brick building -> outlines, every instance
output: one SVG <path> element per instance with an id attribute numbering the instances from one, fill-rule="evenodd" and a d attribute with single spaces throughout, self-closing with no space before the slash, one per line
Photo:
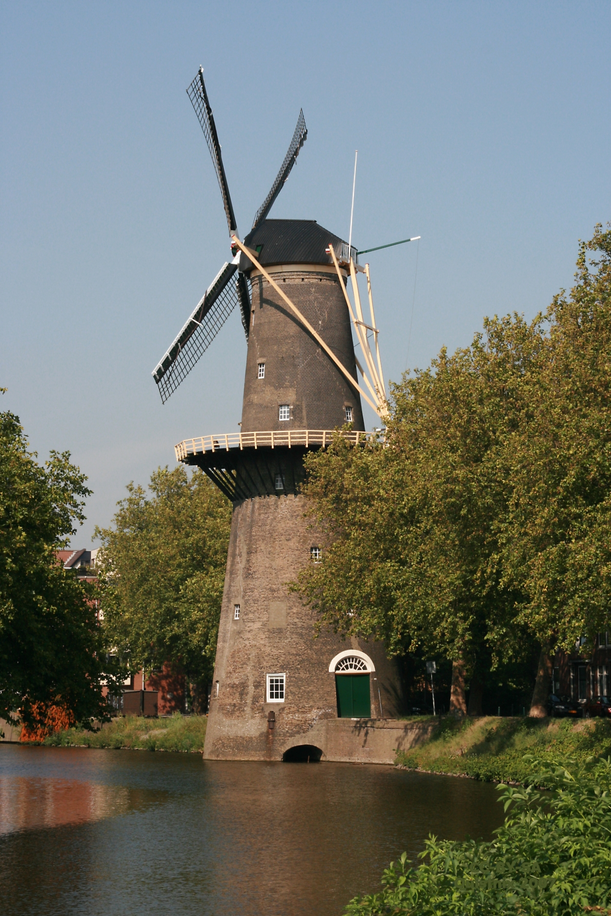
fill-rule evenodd
<path id="1" fill-rule="evenodd" d="M 567 695 L 584 706 L 596 696 L 609 697 L 611 692 L 611 630 L 597 635 L 594 647 L 588 649 L 584 640 L 580 640 L 572 653 L 557 652 L 553 659 L 552 692 L 558 695 Z"/>

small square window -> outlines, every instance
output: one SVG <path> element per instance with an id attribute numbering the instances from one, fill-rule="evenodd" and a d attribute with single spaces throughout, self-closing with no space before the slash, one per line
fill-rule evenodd
<path id="1" fill-rule="evenodd" d="M 285 674 L 268 674 L 266 677 L 266 702 L 284 702 L 285 698 Z"/>
<path id="2" fill-rule="evenodd" d="M 275 475 L 275 489 L 278 490 L 284 490 L 284 479 L 282 474 L 279 473 Z"/>
<path id="3" fill-rule="evenodd" d="M 258 373 L 257 375 L 258 379 L 264 379 L 265 377 L 265 363 L 259 361 L 258 366 Z"/>
<path id="4" fill-rule="evenodd" d="M 290 405 L 286 404 L 280 404 L 279 407 L 279 421 L 286 421 L 290 420 Z"/>
<path id="5" fill-rule="evenodd" d="M 346 406 L 344 407 L 345 417 L 345 421 L 348 422 L 352 422 L 353 420 L 353 410 L 352 406 Z"/>
<path id="6" fill-rule="evenodd" d="M 315 562 L 320 562 L 322 557 L 322 549 L 317 546 L 312 546 L 310 549 L 310 555 L 311 559 Z"/>
<path id="7" fill-rule="evenodd" d="M 234 604 L 234 620 L 239 620 L 240 618 L 240 605 L 238 604 Z"/>

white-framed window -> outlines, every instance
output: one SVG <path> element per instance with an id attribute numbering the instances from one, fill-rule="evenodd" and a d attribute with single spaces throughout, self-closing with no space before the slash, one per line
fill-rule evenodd
<path id="1" fill-rule="evenodd" d="M 284 673 L 266 674 L 266 702 L 270 703 L 277 702 L 285 702 L 285 688 L 286 676 Z"/>
<path id="2" fill-rule="evenodd" d="M 239 620 L 240 618 L 240 604 L 234 604 L 234 620 Z"/>
<path id="3" fill-rule="evenodd" d="M 278 490 L 284 490 L 284 479 L 282 474 L 278 472 L 275 476 L 275 489 Z"/>
<path id="4" fill-rule="evenodd" d="M 353 410 L 352 406 L 345 406 L 344 408 L 345 418 L 345 422 L 349 422 L 348 423 L 353 421 Z"/>
<path id="5" fill-rule="evenodd" d="M 310 549 L 310 557 L 313 562 L 320 562 L 322 557 L 322 549 L 317 546 L 312 546 Z"/>
<path id="6" fill-rule="evenodd" d="M 259 362 L 258 365 L 257 374 L 257 378 L 260 379 L 264 379 L 265 377 L 265 363 L 263 362 Z"/>
<path id="7" fill-rule="evenodd" d="M 603 632 L 598 634 L 598 644 L 599 648 L 607 647 L 611 645 L 610 636 L 611 638 L 611 632 Z"/>
<path id="8" fill-rule="evenodd" d="M 290 420 L 290 404 L 280 404 L 279 407 L 279 421 L 286 421 Z"/>

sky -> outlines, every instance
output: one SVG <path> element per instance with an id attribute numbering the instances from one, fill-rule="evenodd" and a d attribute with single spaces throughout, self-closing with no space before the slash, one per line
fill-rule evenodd
<path id="1" fill-rule="evenodd" d="M 478 0 L 247 2 L 132 0 L 89 2 L 6 0 L 0 5 L 1 230 L 0 343 L 0 409 L 17 413 L 40 462 L 53 450 L 68 450 L 94 490 L 72 547 L 95 547 L 94 528 L 108 526 L 130 480 L 145 486 L 158 465 L 175 467 L 174 444 L 197 435 L 238 431 L 247 347 L 237 309 L 179 390 L 163 406 L 151 373 L 229 254 L 227 228 L 216 178 L 201 130 L 185 91 L 202 64 L 241 236 L 245 235 L 283 160 L 301 107 L 310 133 L 271 217 L 315 220 L 339 236 L 348 237 L 355 151 L 359 152 L 352 242 L 361 250 L 419 234 L 422 240 L 368 255 L 386 379 L 399 381 L 405 370 L 426 367 L 441 349 L 468 346 L 486 316 L 517 311 L 530 318 L 548 306 L 555 292 L 572 285 L 579 240 L 591 237 L 595 223 L 611 220 L 611 117 L 611 5 L 608 1 Z M 372 429 L 378 419 L 369 410 L 365 424 Z"/>

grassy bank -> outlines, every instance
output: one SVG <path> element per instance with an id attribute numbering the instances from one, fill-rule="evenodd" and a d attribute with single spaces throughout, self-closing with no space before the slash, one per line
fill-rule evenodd
<path id="1" fill-rule="evenodd" d="M 487 717 L 467 720 L 442 719 L 432 737 L 415 749 L 397 754 L 397 763 L 408 768 L 448 774 L 466 775 L 484 781 L 525 782 L 532 773 L 529 757 L 534 754 L 542 763 L 561 764 L 571 760 L 581 764 L 590 759 L 611 756 L 611 721 L 599 719 L 581 720 L 556 719 L 550 720 L 537 720 L 526 718 L 505 718 Z"/>
<path id="2" fill-rule="evenodd" d="M 77 728 L 72 728 L 52 735 L 43 742 L 45 746 L 108 748 L 128 748 L 155 751 L 186 752 L 203 752 L 207 718 L 203 716 L 183 716 L 176 714 L 171 717 L 151 719 L 133 716 L 119 717 L 103 725 L 98 731 L 92 732 Z"/>

